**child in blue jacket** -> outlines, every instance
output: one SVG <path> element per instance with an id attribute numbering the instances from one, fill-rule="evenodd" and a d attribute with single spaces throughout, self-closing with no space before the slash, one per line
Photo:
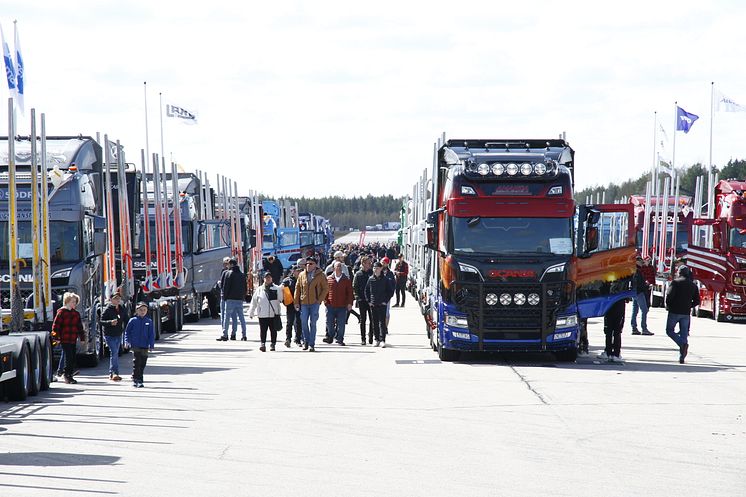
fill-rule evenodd
<path id="1" fill-rule="evenodd" d="M 131 347 L 134 356 L 133 375 L 133 387 L 141 388 L 144 386 L 143 381 L 143 375 L 148 356 L 148 351 L 154 350 L 155 334 L 153 321 L 147 316 L 148 306 L 145 302 L 139 302 L 136 307 L 136 315 L 130 319 L 124 332 L 124 338 L 125 346 Z"/>

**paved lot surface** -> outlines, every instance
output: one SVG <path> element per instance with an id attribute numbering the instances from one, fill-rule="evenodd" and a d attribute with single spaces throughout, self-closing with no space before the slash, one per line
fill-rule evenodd
<path id="1" fill-rule="evenodd" d="M 54 389 L 25 403 L 0 403 L 0 496 L 76 496 L 97 494 L 131 496 L 451 496 L 455 495 L 534 496 L 746 496 L 746 326 L 694 319 L 689 363 L 679 366 L 673 344 L 663 333 L 664 312 L 651 310 L 650 325 L 655 337 L 623 335 L 624 365 L 597 364 L 589 357 L 576 364 L 557 364 L 548 356 L 477 357 L 460 363 L 440 363 L 426 345 L 421 318 L 415 308 L 393 309 L 390 348 L 360 347 L 356 323 L 348 329 L 348 347 L 319 345 L 315 354 L 280 346 L 277 352 L 258 352 L 258 323 L 249 323 L 250 342 L 216 342 L 217 322 L 207 320 L 163 339 L 147 365 L 145 389 L 107 382 L 104 367 L 82 371 L 77 385 L 54 384 Z M 599 322 L 591 325 L 591 342 L 598 353 L 603 338 Z M 124 373 L 129 377 L 131 356 L 124 356 Z"/>

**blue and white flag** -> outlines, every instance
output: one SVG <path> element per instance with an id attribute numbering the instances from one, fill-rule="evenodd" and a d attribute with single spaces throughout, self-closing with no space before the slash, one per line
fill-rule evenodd
<path id="1" fill-rule="evenodd" d="M 17 98 L 16 100 L 21 114 L 24 114 L 24 97 L 25 93 L 24 76 L 24 62 L 21 53 L 17 24 L 14 21 L 14 40 L 16 71 L 16 86 Z"/>
<path id="2" fill-rule="evenodd" d="M 182 107 L 177 106 L 170 104 L 166 104 L 166 113 L 167 117 L 174 118 L 183 123 L 190 124 L 197 124 L 197 118 L 196 113 L 189 111 Z"/>
<path id="3" fill-rule="evenodd" d="M 677 124 L 676 131 L 683 131 L 687 134 L 694 123 L 700 116 L 690 113 L 686 111 L 681 107 L 677 106 Z"/>
<path id="4" fill-rule="evenodd" d="M 4 32 L 0 24 L 0 39 L 2 42 L 3 55 L 6 71 L 6 78 L 11 97 L 15 99 L 17 94 L 16 79 L 16 74 L 14 65 L 9 48 L 4 36 Z"/>

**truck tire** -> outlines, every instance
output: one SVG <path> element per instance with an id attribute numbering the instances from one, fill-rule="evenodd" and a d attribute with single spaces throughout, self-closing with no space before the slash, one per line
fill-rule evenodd
<path id="1" fill-rule="evenodd" d="M 177 315 L 176 317 L 177 309 L 176 311 L 177 305 L 175 304 L 170 304 L 168 310 L 168 319 L 162 323 L 162 333 L 172 333 L 177 331 Z"/>
<path id="2" fill-rule="evenodd" d="M 52 383 L 52 379 L 54 374 L 54 365 L 53 348 L 49 334 L 50 333 L 45 333 L 44 339 L 42 341 L 42 375 L 41 390 L 44 391 L 49 389 Z"/>
<path id="3" fill-rule="evenodd" d="M 182 331 L 184 323 L 184 304 L 180 299 L 176 307 L 176 311 L 177 309 L 176 316 L 177 316 L 176 323 L 176 331 Z"/>
<path id="4" fill-rule="evenodd" d="M 28 343 L 25 339 L 18 349 L 13 353 L 16 376 L 13 380 L 9 381 L 6 390 L 7 396 L 9 400 L 14 400 L 21 401 L 26 400 L 30 392 L 31 372 L 31 361 Z"/>
<path id="5" fill-rule="evenodd" d="M 456 350 L 447 349 L 443 347 L 439 340 L 438 341 L 437 350 L 439 359 L 443 362 L 452 362 L 458 360 L 460 356 L 460 352 Z"/>
<path id="6" fill-rule="evenodd" d="M 194 302 L 190 307 L 194 312 L 188 314 L 183 317 L 183 321 L 193 323 L 198 322 L 201 316 L 202 308 L 202 298 L 200 294 L 194 291 L 191 297 Z"/>
<path id="7" fill-rule="evenodd" d="M 720 293 L 716 292 L 715 294 L 713 310 L 713 318 L 718 322 L 724 322 L 725 318 L 720 311 Z"/>
<path id="8" fill-rule="evenodd" d="M 29 395 L 35 395 L 41 391 L 42 377 L 42 370 L 43 368 L 41 350 L 42 352 L 42 346 L 38 336 L 32 335 L 34 336 L 29 336 L 29 355 L 31 368 L 30 371 Z"/>
<path id="9" fill-rule="evenodd" d="M 577 360 L 578 352 L 577 348 L 553 352 L 557 361 L 562 362 L 574 362 Z"/>
<path id="10" fill-rule="evenodd" d="M 429 340 L 431 349 L 436 352 L 437 352 L 437 344 L 435 340 L 435 332 L 432 331 L 429 324 L 426 321 L 426 330 Z"/>
<path id="11" fill-rule="evenodd" d="M 161 312 L 160 307 L 157 305 L 153 308 L 151 318 L 154 324 L 155 340 L 157 341 L 161 339 L 161 327 L 162 329 Z"/>
<path id="12" fill-rule="evenodd" d="M 98 312 L 94 312 L 90 323 L 89 324 L 89 334 L 92 334 L 94 342 L 94 352 L 89 354 L 83 354 L 78 356 L 77 361 L 80 366 L 93 368 L 98 366 L 100 360 L 104 357 L 105 349 L 104 341 L 98 320 Z"/>

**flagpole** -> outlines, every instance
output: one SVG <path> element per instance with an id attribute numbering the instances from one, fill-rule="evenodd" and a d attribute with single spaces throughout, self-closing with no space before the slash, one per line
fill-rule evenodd
<path id="1" fill-rule="evenodd" d="M 163 111 L 162 94 L 163 93 L 159 92 L 159 98 L 160 120 L 160 127 L 161 149 L 161 156 L 162 160 L 165 160 L 164 143 L 163 119 Z"/>
<path id="2" fill-rule="evenodd" d="M 679 102 L 675 101 L 675 107 L 674 111 L 675 119 L 675 123 L 673 131 L 673 135 L 674 135 L 673 139 L 672 162 L 671 166 L 672 170 L 675 169 L 675 165 L 676 143 L 676 132 L 678 128 L 678 103 Z"/>
<path id="3" fill-rule="evenodd" d="M 148 116 L 147 93 L 147 82 L 144 82 L 144 94 L 145 116 L 145 135 L 146 133 L 145 142 L 145 147 L 146 157 L 150 157 L 149 152 L 149 139 L 148 120 Z"/>
<path id="4" fill-rule="evenodd" d="M 713 168 L 712 154 L 713 146 L 713 131 L 714 109 L 714 82 L 711 82 L 711 114 L 709 144 L 709 158 L 708 181 L 708 196 L 707 194 L 708 204 L 707 217 L 712 218 L 714 211 L 712 203 L 710 200 L 713 195 L 713 186 L 712 182 Z"/>

